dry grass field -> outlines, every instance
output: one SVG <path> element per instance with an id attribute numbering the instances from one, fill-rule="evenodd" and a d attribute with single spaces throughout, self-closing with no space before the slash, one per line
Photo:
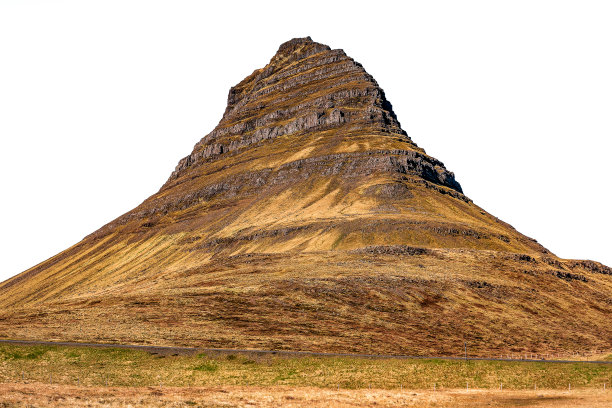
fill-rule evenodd
<path id="1" fill-rule="evenodd" d="M 199 406 L 205 407 L 244 406 L 256 407 L 293 406 L 327 406 L 350 407 L 364 406 L 499 407 L 521 406 L 548 407 L 606 407 L 612 402 L 612 392 L 602 388 L 612 380 L 612 366 L 607 364 L 473 361 L 449 361 L 445 360 L 350 358 L 346 357 L 283 357 L 250 353 L 230 354 L 159 355 L 136 350 L 54 346 L 30 346 L 0 345 L 0 406 L 5 407 L 119 407 L 130 406 L 179 407 Z"/>

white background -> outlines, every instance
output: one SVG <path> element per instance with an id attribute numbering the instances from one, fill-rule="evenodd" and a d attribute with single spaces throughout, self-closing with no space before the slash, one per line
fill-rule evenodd
<path id="1" fill-rule="evenodd" d="M 64 1 L 0 0 L 0 161 L 1 189 L 0 280 L 8 278 L 63 250 L 156 192 L 181 158 L 190 153 L 194 143 L 213 129 L 224 111 L 228 89 L 256 69 L 266 64 L 284 40 L 307 35 L 334 48 L 341 48 L 363 65 L 385 90 L 403 126 L 415 142 L 454 171 L 466 194 L 482 207 L 534 238 L 561 257 L 595 259 L 612 266 L 609 162 L 612 131 L 612 15 L 609 1 L 454 1 L 384 2 L 334 1 L 268 2 L 140 1 Z"/>

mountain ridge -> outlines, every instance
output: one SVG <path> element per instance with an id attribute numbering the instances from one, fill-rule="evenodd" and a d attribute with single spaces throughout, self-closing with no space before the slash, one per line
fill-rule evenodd
<path id="1" fill-rule="evenodd" d="M 469 339 L 477 352 L 612 347 L 612 333 L 605 323 L 612 310 L 610 268 L 595 262 L 560 259 L 538 243 L 473 203 L 441 161 L 428 155 L 405 133 L 382 89 L 362 66 L 344 53 L 304 37 L 285 42 L 267 64 L 230 89 L 225 111 L 218 125 L 183 158 L 159 191 L 64 252 L 0 284 L 0 327 L 4 336 L 16 338 L 232 347 L 411 354 L 449 354 Z"/>

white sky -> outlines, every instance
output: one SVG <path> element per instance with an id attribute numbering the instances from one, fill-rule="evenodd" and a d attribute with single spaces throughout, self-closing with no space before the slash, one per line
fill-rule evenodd
<path id="1" fill-rule="evenodd" d="M 194 144 L 214 128 L 224 111 L 228 89 L 256 69 L 265 65 L 283 41 L 307 35 L 334 48 L 341 48 L 363 65 L 385 90 L 403 127 L 415 142 L 454 171 L 466 194 L 482 207 L 537 240 L 561 257 L 597 260 L 612 266 L 609 162 L 612 131 L 612 3 L 604 1 L 426 1 L 370 2 L 348 1 L 265 2 L 145 1 L 64 1 L 0 0 L 0 173 L 2 177 L 0 281 L 49 258 L 143 201 L 163 184 L 180 158 L 190 153 Z"/>

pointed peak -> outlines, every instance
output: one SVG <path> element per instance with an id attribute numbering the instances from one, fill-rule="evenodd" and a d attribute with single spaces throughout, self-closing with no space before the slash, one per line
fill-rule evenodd
<path id="1" fill-rule="evenodd" d="M 313 41 L 310 36 L 299 38 L 294 38 L 281 44 L 273 60 L 286 59 L 299 59 L 324 51 L 328 51 L 332 49 L 328 46 Z M 293 56 L 295 58 L 289 58 Z"/>
<path id="2" fill-rule="evenodd" d="M 281 44 L 278 51 L 279 53 L 283 53 L 297 45 L 301 45 L 312 44 L 313 42 L 312 38 L 309 36 L 305 37 L 297 37 L 285 42 Z"/>

